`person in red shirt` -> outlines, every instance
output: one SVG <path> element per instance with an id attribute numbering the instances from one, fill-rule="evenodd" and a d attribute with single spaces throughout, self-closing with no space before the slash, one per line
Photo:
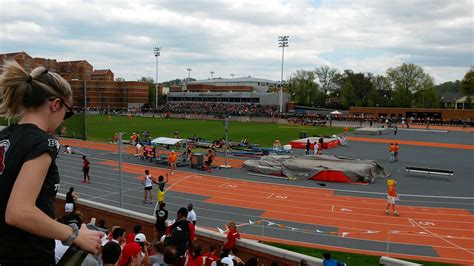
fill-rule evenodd
<path id="1" fill-rule="evenodd" d="M 199 266 L 203 265 L 204 261 L 203 261 L 204 259 L 202 255 L 201 254 L 201 246 L 195 242 L 194 245 L 194 247 L 192 251 L 187 251 L 189 252 L 187 258 L 187 266 Z"/>
<path id="2" fill-rule="evenodd" d="M 228 229 L 227 238 L 225 244 L 224 244 L 221 256 L 223 255 L 227 256 L 229 253 L 234 247 L 237 239 L 240 239 L 240 234 L 237 229 L 237 227 L 234 221 L 230 221 L 226 226 L 227 231 Z"/>
<path id="3" fill-rule="evenodd" d="M 391 206 L 392 207 L 394 215 L 397 216 L 399 216 L 399 214 L 397 210 L 396 209 L 396 200 L 398 200 L 398 197 L 397 192 L 395 186 L 397 184 L 393 179 L 389 179 L 387 182 L 388 188 L 387 202 L 387 206 L 385 212 L 387 214 L 389 214 L 389 210 Z"/>
<path id="4" fill-rule="evenodd" d="M 205 259 L 205 266 L 211 266 L 212 262 L 216 261 L 219 259 L 218 254 L 218 248 L 216 244 L 211 244 L 209 248 L 209 252 L 205 253 L 203 256 Z"/>
<path id="5" fill-rule="evenodd" d="M 85 155 L 82 156 L 83 161 L 83 165 L 82 170 L 84 178 L 84 180 L 80 182 L 82 183 L 90 183 L 89 169 L 90 163 L 87 159 Z"/>
<path id="6" fill-rule="evenodd" d="M 141 225 L 138 225 L 138 224 L 134 226 L 134 228 L 133 232 L 128 233 L 126 237 L 126 244 L 135 242 L 135 238 L 136 234 L 141 233 L 142 229 Z"/>

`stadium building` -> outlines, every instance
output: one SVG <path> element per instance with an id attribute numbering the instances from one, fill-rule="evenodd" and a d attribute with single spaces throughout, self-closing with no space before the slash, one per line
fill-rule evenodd
<path id="1" fill-rule="evenodd" d="M 146 82 L 128 81 L 115 81 L 114 74 L 110 69 L 98 70 L 94 70 L 93 66 L 85 60 L 67 61 L 63 61 L 59 62 L 55 59 L 48 59 L 36 57 L 34 58 L 25 52 L 18 52 L 14 53 L 0 54 L 0 68 L 5 60 L 15 60 L 28 72 L 39 66 L 43 66 L 50 71 L 58 73 L 69 82 L 73 90 L 74 107 L 80 109 L 84 107 L 85 94 L 87 97 L 87 107 L 91 109 L 126 109 L 134 107 L 139 108 L 148 102 L 148 85 Z"/>
<path id="2" fill-rule="evenodd" d="M 181 86 L 171 86 L 168 95 L 168 102 L 172 103 L 187 102 L 191 102 L 237 104 L 243 103 L 248 104 L 271 105 L 280 105 L 279 90 L 280 82 L 264 79 L 245 77 L 232 79 L 213 79 L 193 81 L 187 83 Z M 289 95 L 283 92 L 283 111 L 286 111 L 286 106 L 289 100 Z"/>

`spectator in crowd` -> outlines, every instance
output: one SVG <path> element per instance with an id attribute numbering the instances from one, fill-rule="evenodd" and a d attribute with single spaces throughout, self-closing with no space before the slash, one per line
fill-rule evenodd
<path id="1" fill-rule="evenodd" d="M 122 228 L 117 226 L 112 229 L 110 240 L 109 242 L 114 242 L 120 245 L 122 248 L 125 243 L 126 242 L 125 229 Z"/>
<path id="2" fill-rule="evenodd" d="M 250 258 L 245 262 L 245 266 L 258 266 L 258 258 L 256 257 L 252 257 Z"/>
<path id="3" fill-rule="evenodd" d="M 134 242 L 136 234 L 141 233 L 142 229 L 142 226 L 138 224 L 134 226 L 133 232 L 128 233 L 126 238 L 126 242 L 127 244 L 130 243 Z"/>
<path id="4" fill-rule="evenodd" d="M 54 250 L 56 238 L 69 245 L 73 243 L 90 252 L 98 253 L 100 248 L 101 233 L 87 229 L 86 225 L 81 225 L 81 228 L 66 225 L 54 220 L 54 202 L 60 181 L 59 175 L 55 161 L 60 147 L 57 139 L 52 136 L 63 121 L 73 115 L 73 110 L 68 106 L 72 105 L 72 90 L 66 80 L 57 74 L 49 71 L 43 67 L 35 68 L 29 75 L 16 61 L 5 61 L 0 78 L 0 93 L 2 100 L 0 107 L 0 115 L 8 119 L 14 119 L 19 118 L 17 122 L 0 131 L 0 150 L 2 154 L 3 161 L 0 173 L 0 265 L 24 264 L 28 265 L 39 264 L 49 265 L 55 262 Z M 8 149 L 10 156 L 3 156 Z"/>
<path id="5" fill-rule="evenodd" d="M 117 263 L 120 257 L 122 252 L 121 247 L 118 243 L 110 241 L 111 242 L 106 243 L 102 248 L 102 261 L 104 266 L 113 266 L 117 265 Z"/>
<path id="6" fill-rule="evenodd" d="M 108 229 L 105 225 L 105 220 L 103 219 L 99 219 L 98 223 L 97 221 L 97 226 L 103 231 L 108 231 Z"/>
<path id="7" fill-rule="evenodd" d="M 188 212 L 187 216 L 187 220 L 195 225 L 196 225 L 196 214 L 193 208 L 193 204 L 189 203 L 187 207 Z"/>
<path id="8" fill-rule="evenodd" d="M 146 237 L 143 233 L 139 233 L 137 234 L 136 235 L 134 241 L 140 245 L 142 249 L 142 254 L 143 260 L 147 265 L 149 262 L 149 249 L 151 246 L 151 244 L 147 241 Z"/>
<path id="9" fill-rule="evenodd" d="M 161 240 L 161 238 L 164 234 L 165 236 L 166 226 L 166 221 L 168 218 L 168 210 L 165 209 L 166 205 L 167 204 L 163 202 L 159 205 L 159 209 L 155 211 L 156 220 L 155 222 L 156 238 L 157 240 Z"/>
<path id="10" fill-rule="evenodd" d="M 309 266 L 308 262 L 306 260 L 302 259 L 300 262 L 300 266 Z"/>
<path id="11" fill-rule="evenodd" d="M 167 232 L 166 237 L 164 242 L 165 246 L 176 246 L 177 250 L 181 265 L 184 263 L 184 255 L 188 249 L 191 253 L 193 249 L 193 244 L 195 236 L 195 228 L 193 224 L 187 221 L 187 216 L 188 212 L 186 208 L 183 207 L 178 210 L 177 214 L 177 218 L 172 225 L 167 228 Z"/>
<path id="12" fill-rule="evenodd" d="M 155 265 L 160 266 L 165 265 L 164 258 L 164 245 L 163 241 L 157 241 L 152 245 L 153 249 L 154 255 L 149 257 L 150 259 L 150 265 L 155 266 Z"/>
<path id="13" fill-rule="evenodd" d="M 83 165 L 82 170 L 84 179 L 80 182 L 82 183 L 86 183 L 86 181 L 89 185 L 90 181 L 90 177 L 89 173 L 90 167 L 90 163 L 86 156 L 84 154 L 82 157 L 83 161 Z"/>
<path id="14" fill-rule="evenodd" d="M 175 265 L 177 262 L 179 258 L 178 251 L 176 247 L 171 245 L 166 247 L 165 247 L 163 256 L 164 260 L 164 262 L 168 265 Z"/>
<path id="15" fill-rule="evenodd" d="M 118 265 L 121 266 L 141 266 L 143 261 L 142 247 L 137 243 L 135 242 L 130 242 L 132 243 L 128 243 L 123 247 L 122 251 L 122 255 L 119 261 Z"/>
<path id="16" fill-rule="evenodd" d="M 227 234 L 226 242 L 224 244 L 221 256 L 221 259 L 224 255 L 224 257 L 228 256 L 229 253 L 234 247 L 237 239 L 240 239 L 240 234 L 237 229 L 237 227 L 234 221 L 229 221 L 226 226 Z"/>
<path id="17" fill-rule="evenodd" d="M 323 265 L 326 266 L 345 266 L 346 264 L 342 262 L 340 262 L 331 258 L 331 254 L 328 252 L 324 252 L 326 253 L 323 253 L 324 260 L 323 261 Z"/>
<path id="18" fill-rule="evenodd" d="M 69 191 L 66 194 L 65 212 L 68 213 L 73 212 L 75 209 L 75 202 L 79 197 L 79 195 L 75 192 L 73 187 L 70 187 Z"/>
<path id="19" fill-rule="evenodd" d="M 205 253 L 203 256 L 205 259 L 205 266 L 211 266 L 212 262 L 217 261 L 219 258 L 218 254 L 219 254 L 218 246 L 215 244 L 211 244 L 209 247 L 209 252 Z"/>
<path id="20" fill-rule="evenodd" d="M 189 251 L 189 253 L 187 257 L 187 263 L 184 265 L 191 266 L 200 266 L 204 264 L 204 260 L 202 255 L 201 254 L 201 247 L 196 241 L 194 244 L 194 247 L 192 251 Z"/>

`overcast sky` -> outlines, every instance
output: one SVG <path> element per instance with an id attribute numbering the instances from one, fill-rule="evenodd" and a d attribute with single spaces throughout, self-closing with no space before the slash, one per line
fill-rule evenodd
<path id="1" fill-rule="evenodd" d="M 397 66 L 405 62 L 418 64 L 435 79 L 435 83 L 461 79 L 473 64 L 474 36 L 473 0 L 379 0 L 269 1 L 263 0 L 237 1 L 160 1 L 156 0 L 138 1 L 51 0 L 25 1 L 0 0 L 0 53 L 24 51 L 35 57 L 55 58 L 59 61 L 86 59 L 97 69 L 111 68 L 117 77 L 135 80 L 143 76 L 155 78 L 155 58 L 152 47 L 157 46 L 162 48 L 159 64 L 159 81 L 188 77 L 187 67 L 192 69 L 191 77 L 198 79 L 210 78 L 210 72 L 215 71 L 214 77 L 230 78 L 231 72 L 237 77 L 248 76 L 280 80 L 282 50 L 278 46 L 278 35 L 289 35 L 289 47 L 285 49 L 284 80 L 298 69 L 311 70 L 322 65 L 329 65 L 340 70 L 351 69 L 357 72 L 370 72 L 382 75 L 388 68 Z"/>

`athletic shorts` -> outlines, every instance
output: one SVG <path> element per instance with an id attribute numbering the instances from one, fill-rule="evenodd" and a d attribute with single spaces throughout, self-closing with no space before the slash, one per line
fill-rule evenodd
<path id="1" fill-rule="evenodd" d="M 144 190 L 147 191 L 151 191 L 152 190 L 152 186 L 148 187 L 145 187 Z"/>
<path id="2" fill-rule="evenodd" d="M 163 202 L 164 202 L 165 194 L 165 192 L 160 190 L 160 188 L 157 193 L 157 197 L 158 201 Z"/>
<path id="3" fill-rule="evenodd" d="M 387 199 L 388 204 L 396 204 L 397 197 L 393 197 L 389 195 L 388 194 Z"/>
<path id="4" fill-rule="evenodd" d="M 71 212 L 73 212 L 74 208 L 74 204 L 72 203 L 66 203 L 65 206 L 65 211 L 66 213 Z"/>
<path id="5" fill-rule="evenodd" d="M 85 168 L 83 168 L 83 170 L 84 174 L 88 174 L 89 172 L 89 167 Z"/>

